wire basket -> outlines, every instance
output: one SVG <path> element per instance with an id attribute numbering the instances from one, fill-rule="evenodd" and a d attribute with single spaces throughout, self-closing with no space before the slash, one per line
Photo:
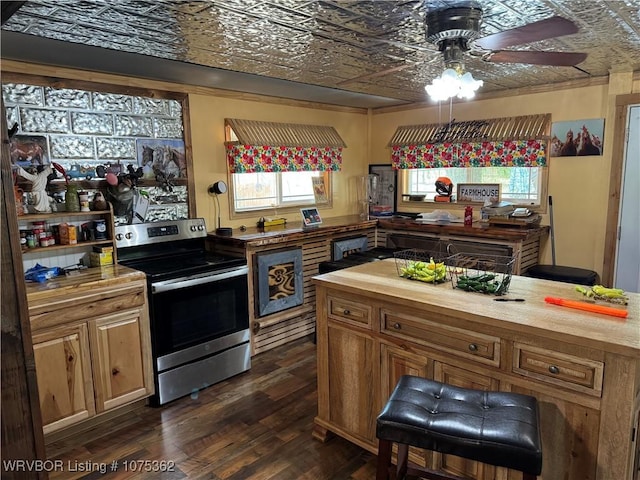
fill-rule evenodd
<path id="1" fill-rule="evenodd" d="M 484 255 L 464 253 L 458 253 L 448 257 L 445 262 L 451 279 L 453 288 L 457 288 L 466 291 L 495 295 L 502 295 L 508 292 L 513 270 L 516 260 L 515 256 Z"/>
<path id="2" fill-rule="evenodd" d="M 411 249 L 394 252 L 395 262 L 399 277 L 435 284 L 443 283 L 449 280 L 445 260 L 447 256 L 445 246 L 443 252 L 437 248 L 431 251 L 416 249 Z"/>

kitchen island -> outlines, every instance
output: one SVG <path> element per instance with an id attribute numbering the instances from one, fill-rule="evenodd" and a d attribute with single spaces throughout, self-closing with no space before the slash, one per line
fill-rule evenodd
<path id="1" fill-rule="evenodd" d="M 543 448 L 543 479 L 598 480 L 633 480 L 638 468 L 638 434 L 640 407 L 640 294 L 629 294 L 628 318 L 622 319 L 546 304 L 543 298 L 549 295 L 577 300 L 574 285 L 518 276 L 513 276 L 507 298 L 524 298 L 525 302 L 496 302 L 492 296 L 454 290 L 450 283 L 435 285 L 399 278 L 394 260 L 384 260 L 313 277 L 316 287 L 318 359 L 318 409 L 314 437 L 323 440 L 335 433 L 372 452 L 376 452 L 375 419 L 402 374 L 413 374 L 464 387 L 518 392 L 535 396 L 539 399 Z M 411 449 L 411 458 L 414 462 L 475 479 L 517 478 L 514 472 L 447 455 Z"/>

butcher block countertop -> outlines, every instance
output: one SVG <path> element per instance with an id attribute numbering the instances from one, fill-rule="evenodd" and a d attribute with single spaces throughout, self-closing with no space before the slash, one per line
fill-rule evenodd
<path id="1" fill-rule="evenodd" d="M 213 232 L 209 232 L 210 239 L 223 240 L 225 244 L 232 244 L 243 247 L 247 244 L 254 246 L 264 246 L 286 242 L 312 238 L 316 237 L 361 230 L 376 227 L 377 220 L 363 220 L 357 215 L 327 218 L 318 227 L 303 229 L 301 220 L 299 215 L 293 215 L 297 218 L 282 225 L 263 228 L 249 227 L 244 231 L 234 228 L 231 236 L 219 236 Z"/>
<path id="2" fill-rule="evenodd" d="M 576 285 L 513 275 L 508 294 L 503 298 L 524 298 L 525 302 L 502 302 L 494 301 L 495 296 L 471 293 L 453 289 L 450 282 L 435 285 L 399 278 L 393 258 L 324 274 L 314 277 L 314 283 L 346 293 L 353 293 L 379 301 L 384 298 L 396 304 L 419 310 L 428 309 L 436 314 L 446 315 L 455 309 L 457 317 L 525 335 L 530 334 L 619 354 L 635 357 L 640 356 L 640 294 L 629 293 L 629 305 L 623 306 L 599 302 L 604 305 L 628 309 L 628 317 L 624 319 L 548 304 L 544 300 L 545 296 L 560 297 L 566 299 L 579 300 L 580 295 L 575 292 Z"/>
<path id="3" fill-rule="evenodd" d="M 27 297 L 29 304 L 40 303 L 52 297 L 69 296 L 91 292 L 98 289 L 119 287 L 134 282 L 144 281 L 146 277 L 143 272 L 120 265 L 111 265 L 78 271 L 68 275 L 56 277 L 42 283 L 36 282 L 26 282 Z"/>
<path id="4" fill-rule="evenodd" d="M 525 240 L 532 237 L 536 237 L 549 231 L 549 226 L 536 226 L 532 228 L 504 227 L 492 226 L 486 223 L 474 222 L 472 226 L 465 226 L 459 223 L 440 224 L 419 222 L 412 219 L 402 218 L 380 218 L 378 221 L 378 228 L 390 230 L 395 230 L 426 233 L 442 235 L 473 237 L 513 241 Z"/>

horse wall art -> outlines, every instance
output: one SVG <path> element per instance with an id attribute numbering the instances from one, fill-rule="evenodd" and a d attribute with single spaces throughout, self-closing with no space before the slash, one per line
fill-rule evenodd
<path id="1" fill-rule="evenodd" d="M 137 140 L 136 144 L 138 160 L 138 164 L 143 168 L 143 178 L 153 178 L 160 174 L 173 178 L 183 178 L 187 176 L 184 142 L 180 140 L 145 140 Z"/>
<path id="2" fill-rule="evenodd" d="M 10 154 L 11 162 L 24 168 L 32 166 L 44 165 L 49 163 L 47 153 L 47 144 L 46 137 L 42 136 L 14 135 L 10 141 Z"/>

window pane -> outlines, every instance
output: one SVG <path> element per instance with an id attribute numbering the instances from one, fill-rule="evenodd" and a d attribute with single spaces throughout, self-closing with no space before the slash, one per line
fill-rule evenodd
<path id="1" fill-rule="evenodd" d="M 452 168 L 430 169 L 412 169 L 407 171 L 408 194 L 425 194 L 428 199 L 436 196 L 435 182 L 439 176 L 447 176 L 454 184 L 454 193 L 457 185 L 463 183 L 500 183 L 502 192 L 502 200 L 511 202 L 515 204 L 539 204 L 542 178 L 541 168 L 532 167 L 478 167 L 476 168 Z"/>
<path id="2" fill-rule="evenodd" d="M 314 198 L 312 182 L 311 178 L 319 175 L 322 172 L 308 172 L 284 172 L 281 174 L 282 178 L 282 203 L 299 203 L 314 202 Z"/>
<path id="3" fill-rule="evenodd" d="M 310 205 L 316 202 L 313 192 L 312 177 L 323 176 L 325 172 L 307 172 L 257 173 L 231 174 L 234 187 L 234 211 L 243 211 L 276 208 L 282 206 Z"/>
<path id="4" fill-rule="evenodd" d="M 264 208 L 268 208 L 277 205 L 277 173 L 243 173 L 232 175 L 234 186 L 234 202 L 236 210 L 242 210 Z"/>

